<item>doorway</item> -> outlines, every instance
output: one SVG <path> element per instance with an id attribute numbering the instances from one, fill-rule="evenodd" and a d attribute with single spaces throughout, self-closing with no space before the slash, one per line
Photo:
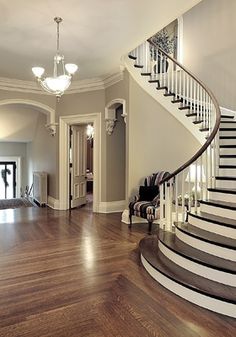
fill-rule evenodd
<path id="1" fill-rule="evenodd" d="M 100 194 L 101 178 L 101 171 L 100 167 L 101 163 L 100 159 L 101 149 L 101 113 L 91 113 L 93 114 L 76 115 L 60 117 L 59 124 L 59 138 L 60 136 L 59 143 L 59 202 L 60 206 L 58 207 L 62 210 L 68 210 L 70 205 L 69 199 L 70 193 L 70 180 L 69 176 L 70 166 L 69 136 L 70 132 L 70 126 L 75 125 L 82 125 L 92 124 L 94 128 L 93 147 L 93 204 L 92 208 L 93 212 L 98 212 L 101 198 Z"/>
<path id="2" fill-rule="evenodd" d="M 0 175 L 1 173 L 0 180 L 0 199 L 9 199 L 16 198 L 16 162 L 12 161 L 0 161 Z"/>
<path id="3" fill-rule="evenodd" d="M 69 208 L 72 209 L 81 206 L 87 205 L 89 209 L 92 209 L 93 197 L 93 146 L 94 128 L 92 123 L 86 124 L 71 125 L 70 128 L 69 153 L 69 186 L 70 190 L 69 195 Z"/>

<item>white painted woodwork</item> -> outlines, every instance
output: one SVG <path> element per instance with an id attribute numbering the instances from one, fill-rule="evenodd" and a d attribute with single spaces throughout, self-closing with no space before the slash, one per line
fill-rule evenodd
<path id="1" fill-rule="evenodd" d="M 196 262 L 187 258 L 187 257 L 182 256 L 179 254 L 170 249 L 166 246 L 160 241 L 158 241 L 158 246 L 161 252 L 169 259 L 176 264 L 185 269 L 193 273 L 208 279 L 227 285 L 232 286 L 236 286 L 236 274 L 226 272 L 218 270 L 212 267 L 202 265 L 200 262 Z"/>
<path id="2" fill-rule="evenodd" d="M 222 145 L 236 145 L 236 137 L 235 139 L 231 138 L 227 139 L 219 139 L 219 144 Z"/>
<path id="3" fill-rule="evenodd" d="M 232 168 L 219 168 L 219 176 L 231 176 L 236 177 L 236 166 L 234 169 L 234 167 Z"/>
<path id="4" fill-rule="evenodd" d="M 146 259 L 141 255 L 141 260 L 144 267 L 151 276 L 159 283 L 163 286 L 177 295 L 185 299 L 190 302 L 198 305 L 212 311 L 232 317 L 236 317 L 236 305 L 231 303 L 216 299 L 206 295 L 204 295 L 186 287 L 178 283 L 164 275 L 150 265 Z"/>
<path id="5" fill-rule="evenodd" d="M 87 147 L 87 142 L 86 125 L 74 125 L 70 127 L 72 132 L 71 141 L 71 154 L 72 156 L 71 161 L 72 165 L 71 172 L 71 208 L 74 208 L 86 204 L 86 169 Z"/>
<path id="6" fill-rule="evenodd" d="M 207 221 L 203 219 L 197 218 L 189 214 L 188 217 L 188 223 L 198 228 L 217 234 L 222 235 L 222 236 L 231 238 L 236 239 L 236 226 L 233 228 L 217 224 L 211 221 Z"/>
<path id="7" fill-rule="evenodd" d="M 236 205 L 236 194 L 231 193 L 227 193 L 215 191 L 209 191 L 209 199 L 218 201 L 222 201 L 231 203 L 235 203 L 235 207 Z"/>
<path id="8" fill-rule="evenodd" d="M 220 180 L 216 179 L 215 184 L 216 184 L 216 188 L 220 188 L 235 189 L 236 191 L 236 180 Z"/>
<path id="9" fill-rule="evenodd" d="M 236 147 L 234 148 L 220 148 L 220 155 L 236 155 Z"/>
<path id="10" fill-rule="evenodd" d="M 200 207 L 200 211 L 206 213 L 213 214 L 217 216 L 223 217 L 231 219 L 236 220 L 236 209 L 234 210 L 220 207 L 216 205 L 210 205 L 201 203 Z"/>
<path id="11" fill-rule="evenodd" d="M 217 245 L 213 243 L 206 242 L 197 238 L 191 236 L 181 231 L 177 228 L 176 229 L 176 235 L 180 240 L 194 248 L 224 259 L 228 259 L 228 260 L 236 262 L 236 250 L 227 248 Z"/>

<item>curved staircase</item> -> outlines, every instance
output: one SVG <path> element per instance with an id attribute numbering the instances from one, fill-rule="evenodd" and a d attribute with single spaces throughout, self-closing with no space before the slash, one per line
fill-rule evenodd
<path id="1" fill-rule="evenodd" d="M 129 54 L 129 58 L 133 63 L 134 68 L 132 72 L 133 76 L 145 78 L 146 83 L 157 91 L 162 93 L 161 102 L 167 109 L 172 103 L 171 113 L 175 114 L 187 128 L 191 119 L 192 133 L 198 138 L 202 146 L 194 156 L 162 181 L 160 193 L 160 224 L 157 236 L 147 237 L 140 241 L 141 260 L 144 267 L 151 276 L 169 290 L 191 302 L 213 311 L 236 318 L 236 122 L 233 115 L 220 115 L 219 105 L 210 90 L 198 79 L 174 59 L 167 54 L 151 41 L 147 41 Z"/>

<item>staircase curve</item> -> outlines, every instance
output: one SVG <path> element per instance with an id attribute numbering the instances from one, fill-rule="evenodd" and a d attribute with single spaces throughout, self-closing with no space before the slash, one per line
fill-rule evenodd
<path id="1" fill-rule="evenodd" d="M 156 99 L 171 113 L 182 122 L 203 145 L 190 159 L 161 182 L 160 189 L 160 222 L 157 235 L 144 238 L 140 241 L 141 261 L 147 271 L 155 280 L 174 293 L 197 305 L 228 316 L 236 317 L 236 122 L 233 115 L 221 115 L 219 105 L 213 94 L 206 86 L 181 64 L 162 50 L 153 41 L 148 40 L 129 53 L 125 61 L 127 69 L 138 83 Z"/>

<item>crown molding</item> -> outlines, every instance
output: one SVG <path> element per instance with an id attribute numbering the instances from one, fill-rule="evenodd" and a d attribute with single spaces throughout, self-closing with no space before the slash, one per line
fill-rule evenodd
<path id="1" fill-rule="evenodd" d="M 123 71 L 118 71 L 120 72 L 113 73 L 100 78 L 95 78 L 87 79 L 83 80 L 73 81 L 70 88 L 64 94 L 73 94 L 92 91 L 99 90 L 103 90 L 117 83 L 123 79 Z M 43 90 L 36 82 L 32 81 L 25 81 L 16 79 L 12 79 L 0 77 L 0 90 L 20 92 L 29 93 L 44 95 L 51 95 Z"/>

